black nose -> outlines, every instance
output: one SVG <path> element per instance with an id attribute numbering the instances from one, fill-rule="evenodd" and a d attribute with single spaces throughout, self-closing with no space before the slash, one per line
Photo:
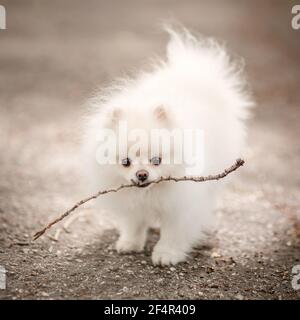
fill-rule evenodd
<path id="1" fill-rule="evenodd" d="M 149 175 L 148 171 L 144 170 L 138 170 L 136 173 L 136 177 L 137 177 L 139 181 L 144 182 L 146 179 L 147 181 L 147 179 Z"/>

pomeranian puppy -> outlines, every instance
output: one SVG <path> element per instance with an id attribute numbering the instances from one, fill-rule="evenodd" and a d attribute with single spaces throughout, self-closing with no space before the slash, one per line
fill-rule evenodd
<path id="1" fill-rule="evenodd" d="M 167 46 L 167 60 L 158 62 L 150 71 L 140 73 L 131 79 L 122 79 L 111 87 L 96 95 L 90 102 L 91 110 L 87 118 L 84 139 L 84 165 L 92 192 L 103 190 L 134 182 L 141 186 L 121 190 L 116 193 L 105 195 L 97 199 L 99 209 L 110 217 L 119 232 L 119 238 L 116 244 L 116 250 L 121 253 L 142 251 L 145 245 L 148 228 L 159 225 L 161 237 L 153 249 L 152 260 L 155 265 L 174 265 L 185 260 L 193 247 L 201 243 L 215 222 L 214 211 L 217 193 L 224 184 L 223 180 L 200 183 L 190 182 L 165 182 L 157 184 L 147 184 L 151 181 L 163 176 L 205 175 L 219 173 L 234 163 L 236 158 L 242 157 L 241 151 L 245 141 L 245 123 L 249 108 L 253 104 L 245 90 L 245 85 L 240 66 L 233 62 L 223 47 L 211 39 L 197 38 L 186 30 L 178 32 L 168 28 L 170 40 Z M 148 142 L 157 130 L 165 136 L 169 136 L 171 141 L 176 140 L 173 133 L 201 132 L 201 139 L 195 140 L 194 136 L 189 135 L 190 139 L 178 139 L 175 144 L 170 143 L 168 148 L 163 148 L 167 140 L 156 140 L 156 144 Z M 180 160 L 175 161 L 174 150 L 180 155 L 187 145 L 197 148 L 201 144 L 200 152 L 196 152 L 196 162 Z"/>

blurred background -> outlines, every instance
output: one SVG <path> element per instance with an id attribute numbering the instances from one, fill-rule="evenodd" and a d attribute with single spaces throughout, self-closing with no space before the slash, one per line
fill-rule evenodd
<path id="1" fill-rule="evenodd" d="M 123 1 L 85 0 L 0 0 L 6 9 L 7 30 L 0 30 L 0 264 L 7 269 L 7 290 L 0 290 L 0 298 L 151 298 L 280 299 L 299 299 L 300 293 L 291 286 L 293 265 L 300 264 L 300 169 L 299 121 L 300 111 L 300 30 L 291 28 L 292 8 L 298 1 L 274 0 L 189 0 L 185 1 L 165 0 L 129 0 Z M 158 235 L 152 232 L 146 252 L 138 255 L 122 256 L 116 254 L 112 245 L 117 235 L 104 225 L 97 225 L 92 203 L 78 212 L 78 219 L 69 223 L 57 236 L 57 228 L 34 244 L 30 244 L 32 234 L 75 202 L 86 196 L 80 185 L 79 159 L 80 125 L 86 99 L 97 89 L 107 85 L 114 78 L 139 69 L 153 56 L 164 56 L 167 36 L 159 27 L 163 21 L 177 21 L 193 31 L 223 41 L 233 54 L 245 58 L 246 72 L 257 106 L 249 126 L 249 145 L 245 167 L 239 173 L 221 201 L 218 212 L 220 222 L 219 231 L 211 247 L 196 250 L 190 262 L 172 269 L 151 267 L 150 253 Z"/>

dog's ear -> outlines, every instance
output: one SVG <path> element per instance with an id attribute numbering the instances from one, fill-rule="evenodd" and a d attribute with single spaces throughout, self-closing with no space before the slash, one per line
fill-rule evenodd
<path id="1" fill-rule="evenodd" d="M 154 116 L 155 116 L 157 120 L 162 121 L 164 121 L 168 119 L 167 111 L 165 107 L 166 106 L 160 105 L 158 106 L 154 109 Z"/>

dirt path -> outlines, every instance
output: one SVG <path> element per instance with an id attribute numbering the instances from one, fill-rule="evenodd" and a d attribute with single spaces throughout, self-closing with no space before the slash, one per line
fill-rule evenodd
<path id="1" fill-rule="evenodd" d="M 273 299 L 300 298 L 300 291 L 293 290 L 291 283 L 291 268 L 300 262 L 300 170 L 299 126 L 300 74 L 300 31 L 291 30 L 290 1 L 225 1 L 201 1 L 127 1 L 122 5 L 116 1 L 33 1 L 1 1 L 7 8 L 8 29 L 0 32 L 0 264 L 7 269 L 7 290 L 0 290 L 0 299 L 57 298 L 202 298 L 250 299 L 269 298 Z M 188 263 L 171 268 L 160 268 L 151 266 L 150 251 L 159 235 L 152 233 L 145 253 L 133 255 L 117 255 L 112 247 L 117 234 L 97 222 L 92 205 L 86 206 L 81 217 L 69 227 L 71 233 L 62 232 L 59 243 L 46 237 L 28 246 L 31 235 L 44 224 L 87 194 L 80 188 L 79 161 L 79 130 L 84 101 L 96 86 L 102 86 L 115 76 L 139 67 L 153 54 L 163 54 L 166 36 L 159 31 L 158 24 L 165 17 L 174 17 L 190 28 L 225 41 L 232 50 L 245 58 L 249 77 L 258 105 L 250 125 L 249 149 L 246 166 L 241 170 L 225 194 L 219 207 L 220 226 L 212 247 L 196 250 Z"/>

